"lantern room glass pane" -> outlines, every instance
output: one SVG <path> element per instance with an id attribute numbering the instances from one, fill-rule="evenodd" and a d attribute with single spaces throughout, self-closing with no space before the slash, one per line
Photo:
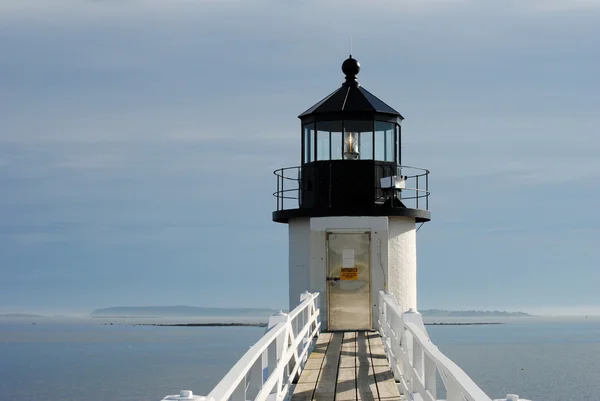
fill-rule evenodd
<path id="1" fill-rule="evenodd" d="M 401 131 L 400 125 L 396 125 L 396 140 L 397 150 L 396 159 L 398 164 L 400 164 L 402 163 L 401 156 L 401 140 L 400 129 Z"/>
<path id="2" fill-rule="evenodd" d="M 389 127 L 389 129 L 385 131 L 386 144 L 385 149 L 385 161 L 393 162 L 394 161 L 395 145 L 395 132 L 393 124 Z"/>
<path id="3" fill-rule="evenodd" d="M 385 132 L 383 131 L 375 131 L 375 160 L 380 160 L 380 161 L 384 160 L 385 150 Z"/>
<path id="4" fill-rule="evenodd" d="M 331 159 L 334 160 L 341 160 L 342 158 L 342 150 L 343 142 L 342 137 L 342 133 L 341 131 L 339 132 L 331 132 Z"/>
<path id="5" fill-rule="evenodd" d="M 303 130 L 304 140 L 304 162 L 307 163 L 315 161 L 315 138 L 314 124 L 305 125 Z"/>
<path id="6" fill-rule="evenodd" d="M 395 124 L 393 123 L 375 121 L 375 160 L 394 162 L 394 148 Z"/>
<path id="7" fill-rule="evenodd" d="M 327 131 L 321 131 L 317 130 L 317 160 L 330 160 L 330 133 Z"/>
<path id="8" fill-rule="evenodd" d="M 336 121 L 321 121 L 316 123 L 317 135 L 317 160 L 333 160 L 342 159 L 342 148 L 343 144 L 342 137 L 342 121 L 338 120 Z"/>
<path id="9" fill-rule="evenodd" d="M 360 137 L 360 160 L 373 160 L 373 134 L 372 130 L 367 132 L 361 132 Z"/>

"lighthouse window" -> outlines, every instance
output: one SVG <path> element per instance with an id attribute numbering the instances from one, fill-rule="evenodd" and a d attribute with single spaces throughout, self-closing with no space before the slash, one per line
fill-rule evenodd
<path id="1" fill-rule="evenodd" d="M 378 160 L 384 160 L 385 150 L 385 131 L 375 131 L 375 159 Z"/>
<path id="2" fill-rule="evenodd" d="M 338 160 L 342 159 L 342 148 L 343 144 L 342 137 L 342 132 L 340 131 L 338 132 L 331 132 L 331 160 Z"/>
<path id="3" fill-rule="evenodd" d="M 366 132 L 361 132 L 360 137 L 360 160 L 373 160 L 373 131 L 368 131 Z"/>
<path id="4" fill-rule="evenodd" d="M 395 146 L 395 129 L 393 123 L 375 121 L 375 160 L 394 162 Z"/>
<path id="5" fill-rule="evenodd" d="M 317 160 L 330 160 L 330 133 L 327 131 L 317 131 Z"/>
<path id="6" fill-rule="evenodd" d="M 385 154 L 385 160 L 393 162 L 394 161 L 394 157 L 395 135 L 394 127 L 392 124 L 385 132 L 386 139 Z"/>
<path id="7" fill-rule="evenodd" d="M 318 160 L 337 160 L 342 159 L 342 149 L 343 145 L 342 134 L 342 121 L 335 120 L 333 121 L 321 121 L 316 123 L 317 134 L 318 142 L 317 146 Z"/>

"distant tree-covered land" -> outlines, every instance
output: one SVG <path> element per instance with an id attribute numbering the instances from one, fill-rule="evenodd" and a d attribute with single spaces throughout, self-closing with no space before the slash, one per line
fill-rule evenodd
<path id="1" fill-rule="evenodd" d="M 179 306 L 141 306 L 137 307 L 112 307 L 95 310 L 89 315 L 93 318 L 117 318 L 140 317 L 147 318 L 200 317 L 267 317 L 279 311 L 276 310 L 257 308 L 227 308 L 205 307 Z"/>
<path id="2" fill-rule="evenodd" d="M 523 312 L 491 311 L 469 310 L 462 310 L 456 311 L 437 309 L 428 309 L 419 311 L 423 316 L 434 317 L 520 317 L 533 316 Z"/>
<path id="3" fill-rule="evenodd" d="M 257 308 L 227 308 L 205 307 L 179 306 L 149 306 L 127 307 L 119 306 L 100 309 L 93 311 L 90 316 L 94 318 L 162 318 L 185 317 L 223 318 L 248 317 L 267 317 L 277 312 L 278 310 Z M 438 309 L 428 309 L 419 311 L 423 316 L 434 317 L 501 317 L 532 316 L 523 312 L 489 311 L 467 310 L 454 311 Z"/>
<path id="4" fill-rule="evenodd" d="M 14 313 L 11 313 L 7 314 L 0 314 L 0 318 L 39 318 L 43 317 L 43 316 L 32 314 Z"/>

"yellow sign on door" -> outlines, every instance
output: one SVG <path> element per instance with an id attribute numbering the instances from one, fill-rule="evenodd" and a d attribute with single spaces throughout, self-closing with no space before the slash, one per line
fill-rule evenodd
<path id="1" fill-rule="evenodd" d="M 340 280 L 357 280 L 358 278 L 358 268 L 356 267 L 352 267 L 350 268 L 346 267 L 342 267 L 341 270 Z"/>

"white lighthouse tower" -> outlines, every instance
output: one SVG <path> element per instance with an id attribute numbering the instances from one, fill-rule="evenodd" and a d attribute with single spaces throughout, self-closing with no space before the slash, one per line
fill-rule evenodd
<path id="1" fill-rule="evenodd" d="M 429 221 L 428 198 L 428 171 L 402 165 L 401 127 L 402 115 L 359 85 L 356 77 L 360 70 L 359 62 L 350 56 L 341 66 L 346 78 L 341 87 L 300 115 L 301 125 L 301 166 L 277 169 L 277 210 L 273 212 L 273 220 L 289 225 L 289 282 L 290 310 L 296 306 L 303 291 L 320 292 L 323 330 L 368 330 L 373 328 L 378 292 L 382 290 L 393 293 L 404 310 L 417 307 L 416 280 L 417 275 L 416 244 L 416 224 Z"/>

